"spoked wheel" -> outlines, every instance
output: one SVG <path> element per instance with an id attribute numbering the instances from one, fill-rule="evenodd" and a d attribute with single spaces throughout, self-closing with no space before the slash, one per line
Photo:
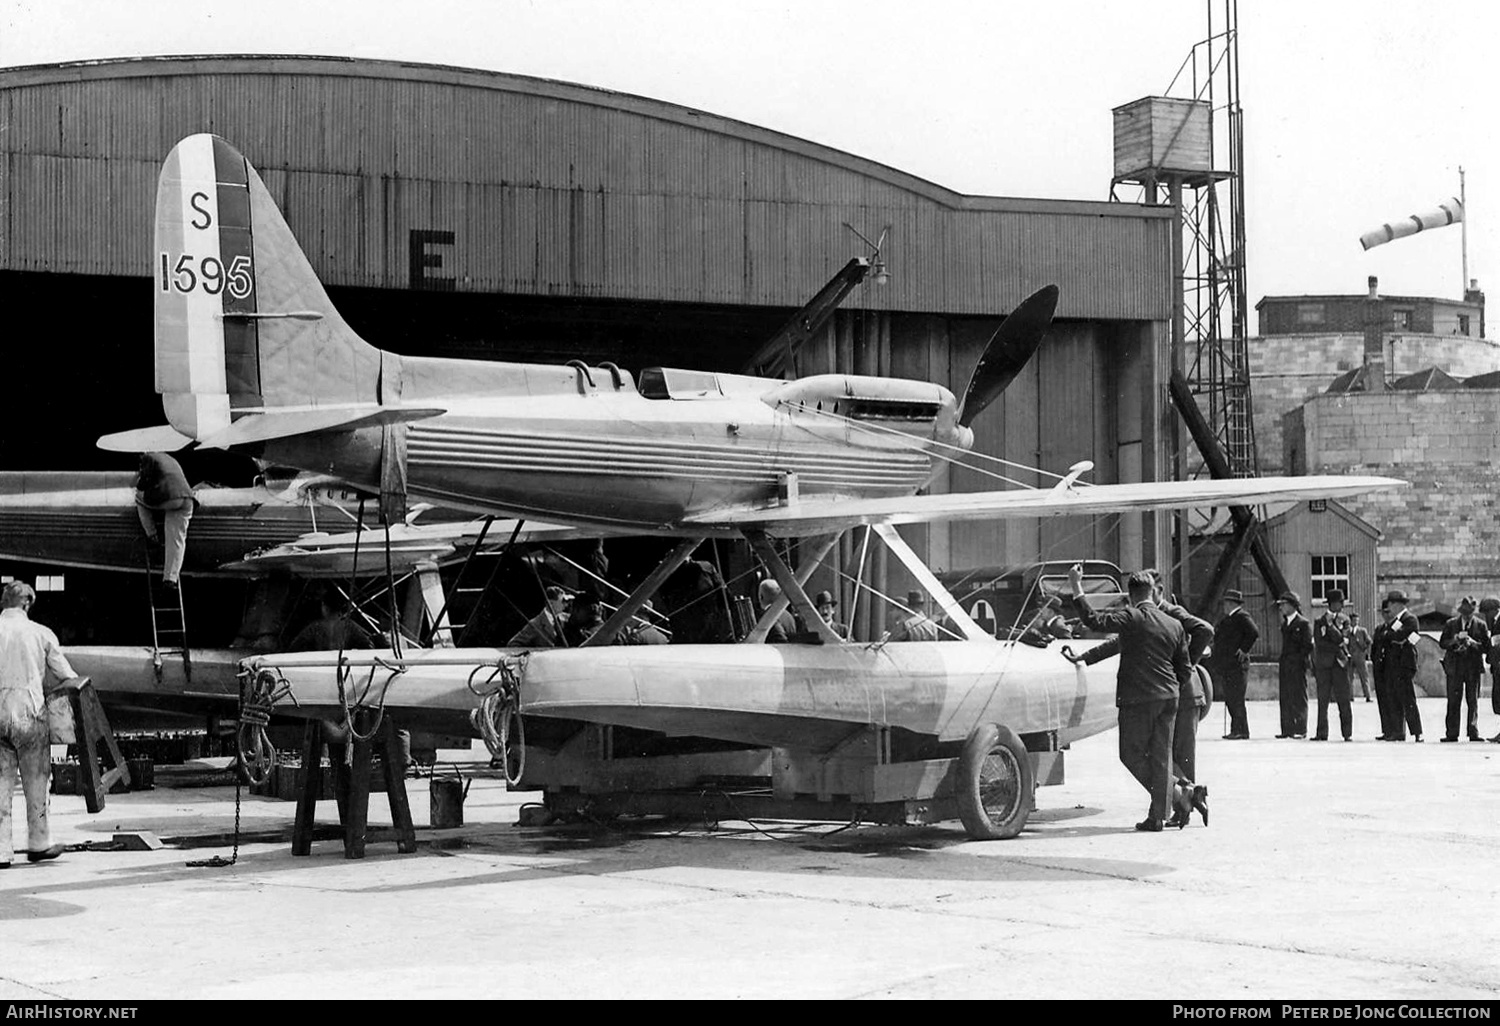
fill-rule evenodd
<path id="1" fill-rule="evenodd" d="M 973 730 L 966 740 L 958 762 L 957 802 L 961 819 L 970 837 L 977 839 L 1006 839 L 1016 836 L 1023 827 L 1034 804 L 1035 774 L 1031 759 L 1019 737 L 1007 727 L 994 724 L 983 724 Z"/>

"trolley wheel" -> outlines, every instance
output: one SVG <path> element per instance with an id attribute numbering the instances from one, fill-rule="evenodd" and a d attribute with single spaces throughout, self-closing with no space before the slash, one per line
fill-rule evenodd
<path id="1" fill-rule="evenodd" d="M 956 799 L 961 819 L 969 836 L 975 839 L 1006 839 L 1016 836 L 1023 828 L 1034 803 L 1035 773 L 1031 759 L 1019 737 L 1008 727 L 995 724 L 982 724 L 974 729 L 967 738 L 958 761 Z"/>
<path id="2" fill-rule="evenodd" d="M 1204 692 L 1205 703 L 1199 710 L 1199 722 L 1205 720 L 1213 704 L 1214 698 L 1213 679 L 1205 667 L 1199 665 L 1194 668 Z"/>

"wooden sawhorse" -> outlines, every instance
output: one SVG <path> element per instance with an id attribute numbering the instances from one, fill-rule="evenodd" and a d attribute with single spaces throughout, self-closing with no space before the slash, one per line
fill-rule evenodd
<path id="1" fill-rule="evenodd" d="M 127 766 L 114 737 L 101 703 L 89 676 L 62 681 L 51 694 L 66 692 L 73 717 L 79 769 L 75 793 L 84 796 L 88 813 L 99 813 L 105 806 L 107 793 L 117 782 L 128 788 L 131 782 Z M 105 766 L 101 772 L 101 760 Z"/>
<path id="2" fill-rule="evenodd" d="M 324 723 L 314 720 L 307 724 L 303 748 L 303 780 L 294 823 L 292 855 L 305 856 L 311 853 L 317 801 L 322 792 L 322 757 L 327 747 L 340 823 L 343 828 L 344 855 L 348 859 L 364 858 L 367 835 L 372 755 L 378 749 L 399 853 L 416 852 L 416 839 L 404 779 L 404 770 L 391 716 L 381 714 L 379 726 L 368 740 L 352 739 L 352 766 L 345 763 L 347 742 L 326 740 Z M 375 713 L 360 709 L 354 716 L 355 730 L 368 736 Z"/>

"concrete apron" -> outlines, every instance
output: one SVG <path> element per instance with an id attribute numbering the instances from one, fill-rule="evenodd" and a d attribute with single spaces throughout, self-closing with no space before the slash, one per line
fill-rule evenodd
<path id="1" fill-rule="evenodd" d="M 459 830 L 424 831 L 418 854 L 398 856 L 392 843 L 372 843 L 364 862 L 345 861 L 337 841 L 317 841 L 310 858 L 292 858 L 288 842 L 246 844 L 232 869 L 185 869 L 184 863 L 228 848 L 73 854 L 0 872 L 0 916 L 9 935 L 0 998 L 605 996 L 812 997 L 1495 998 L 1500 882 L 1493 857 L 1500 846 L 1500 744 L 1439 744 L 1443 702 L 1422 700 L 1426 744 L 1377 744 L 1374 704 L 1354 703 L 1356 743 L 1275 741 L 1277 705 L 1250 703 L 1251 742 L 1224 742 L 1218 709 L 1200 733 L 1200 780 L 1210 787 L 1211 827 L 1136 834 L 1147 797 L 1117 762 L 1114 731 L 1073 746 L 1066 785 L 1044 789 L 1028 830 L 1011 842 L 968 842 L 957 824 L 906 830 L 762 823 L 769 837 L 738 821 L 652 828 L 514 828 L 520 805 L 535 796 L 507 793 L 496 779 L 475 781 Z M 70 843 L 143 828 L 165 836 L 229 831 L 234 817 L 232 787 L 113 795 L 104 813 L 86 816 L 80 798 L 54 797 L 54 838 Z M 245 797 L 246 830 L 290 829 L 293 803 Z M 408 781 L 418 825 L 427 823 L 427 781 Z M 371 798 L 372 821 L 389 822 L 379 795 Z M 1480 727 L 1488 737 L 1500 724 L 1486 713 Z"/>

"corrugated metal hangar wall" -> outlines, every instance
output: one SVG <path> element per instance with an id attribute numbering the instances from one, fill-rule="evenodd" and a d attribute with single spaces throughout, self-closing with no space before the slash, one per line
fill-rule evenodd
<path id="1" fill-rule="evenodd" d="M 516 359 L 614 359 L 630 367 L 665 363 L 731 370 L 862 246 L 843 222 L 873 237 L 888 225 L 889 285 L 857 288 L 804 367 L 930 378 L 961 392 L 984 341 L 1018 300 L 1049 281 L 1060 285 L 1059 323 L 1036 363 L 976 425 L 982 451 L 1053 471 L 1093 458 L 1099 482 L 1169 477 L 1168 412 L 1162 408 L 1172 287 L 1170 210 L 1121 204 L 964 196 L 868 160 L 743 123 L 656 101 L 563 83 L 469 70 L 331 58 L 221 57 L 123 60 L 0 71 L 0 281 L 10 303 L 30 305 L 43 329 L 12 342 L 27 347 L 39 386 L 26 414 L 51 426 L 56 445 L 40 449 L 16 437 L 0 441 L 0 467 L 113 466 L 90 446 L 95 434 L 160 420 L 151 384 L 151 208 L 160 161 L 181 136 L 210 130 L 231 140 L 259 170 L 340 309 L 369 340 L 398 351 Z M 1092 554 L 1135 565 L 1164 553 L 1166 517 L 931 527 L 925 545 L 936 569 Z M 959 468 L 936 485 L 963 490 L 997 486 L 990 478 Z"/>

